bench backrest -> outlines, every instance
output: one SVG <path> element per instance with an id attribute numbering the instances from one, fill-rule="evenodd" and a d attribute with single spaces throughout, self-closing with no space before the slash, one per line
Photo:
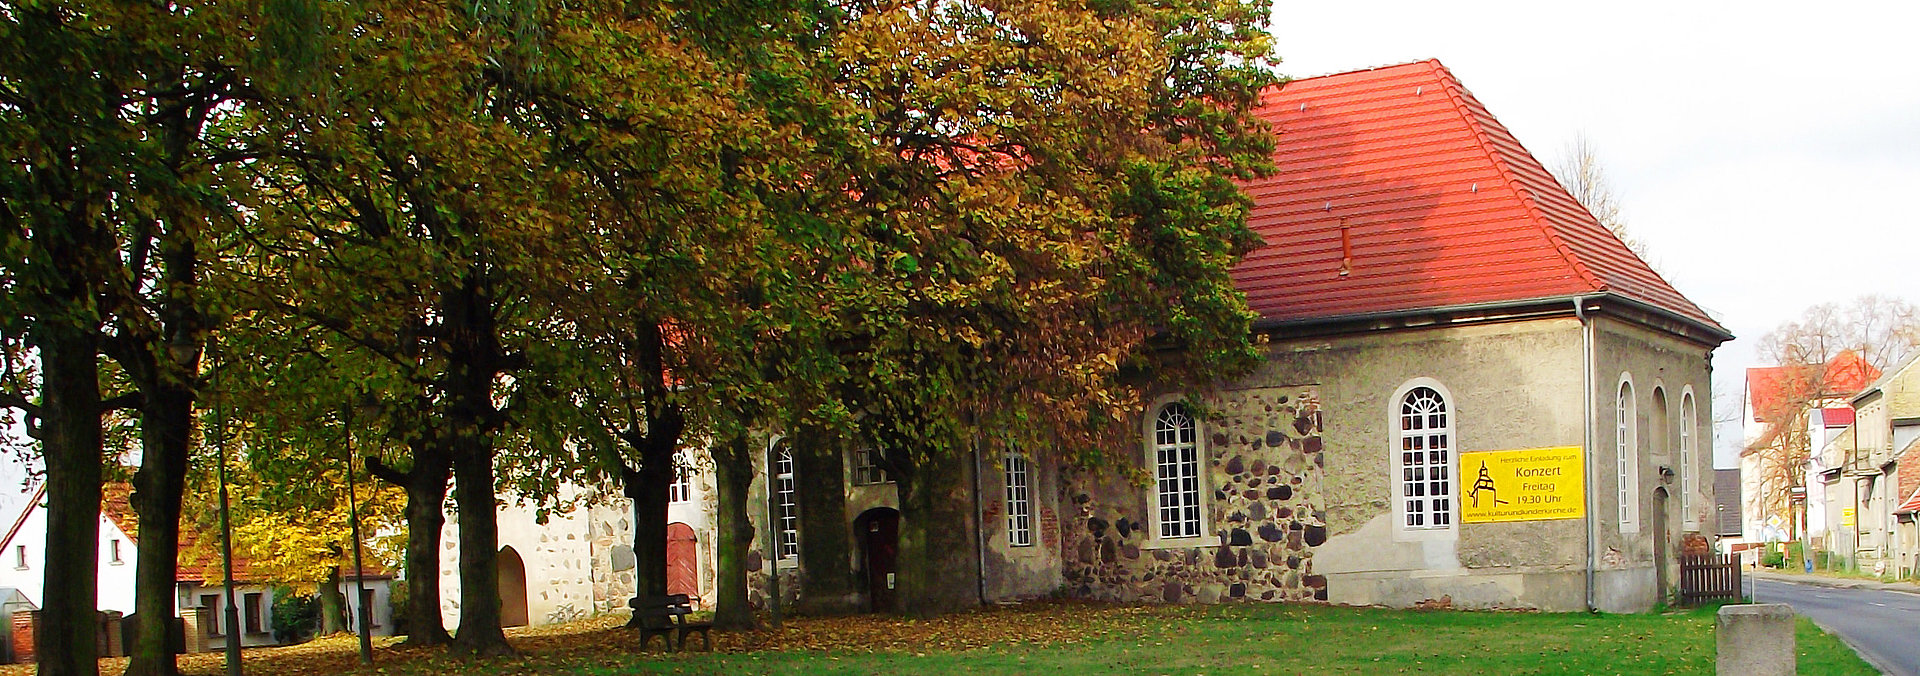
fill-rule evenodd
<path id="1" fill-rule="evenodd" d="M 628 602 L 636 616 L 642 619 L 643 624 L 658 626 L 673 623 L 684 623 L 684 616 L 693 613 L 688 595 L 682 594 L 664 596 L 635 597 Z"/>

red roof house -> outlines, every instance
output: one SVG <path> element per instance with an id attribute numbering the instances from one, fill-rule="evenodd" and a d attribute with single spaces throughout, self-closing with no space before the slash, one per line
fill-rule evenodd
<path id="1" fill-rule="evenodd" d="M 1267 340 L 1267 363 L 1233 383 L 1156 382 L 1141 424 L 1140 468 L 1158 478 L 1151 486 L 1094 486 L 1062 480 L 1079 518 L 1061 522 L 1064 586 L 1091 597 L 1122 600 L 1315 599 L 1347 604 L 1637 612 L 1654 606 L 1665 570 L 1653 552 L 1681 551 L 1681 540 L 1717 534 L 1710 412 L 1711 351 L 1731 335 L 1598 223 L 1442 65 L 1425 61 L 1289 82 L 1266 91 L 1257 112 L 1274 130 L 1276 174 L 1241 184 L 1251 202 L 1248 225 L 1265 241 L 1232 271 Z M 1286 561 L 1292 577 L 1262 573 L 1262 561 Z M 1519 477 L 1583 477 L 1583 488 Z M 1189 400 L 1204 402 L 1205 414 L 1190 415 Z M 1526 495 L 1559 486 L 1565 495 Z"/>

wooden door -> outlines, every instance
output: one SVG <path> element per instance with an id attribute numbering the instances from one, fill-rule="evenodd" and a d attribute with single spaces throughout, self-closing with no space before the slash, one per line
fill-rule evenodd
<path id="1" fill-rule="evenodd" d="M 696 601 L 700 598 L 697 567 L 697 547 L 695 531 L 687 524 L 676 522 L 668 525 L 666 539 L 667 579 L 667 594 L 673 595 L 683 594 Z"/>
<path id="2" fill-rule="evenodd" d="M 525 566 L 522 558 L 512 546 L 502 547 L 496 557 L 499 591 L 501 602 L 501 627 L 525 626 L 529 624 L 529 612 Z"/>
<path id="3" fill-rule="evenodd" d="M 896 608 L 896 590 L 898 586 L 897 564 L 899 513 L 890 509 L 872 511 L 864 521 L 863 540 L 871 610 L 875 612 L 889 611 Z"/>

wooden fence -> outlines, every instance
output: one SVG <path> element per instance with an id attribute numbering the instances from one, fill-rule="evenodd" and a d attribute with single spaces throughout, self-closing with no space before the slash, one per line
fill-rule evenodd
<path id="1" fill-rule="evenodd" d="M 1680 599 L 1683 606 L 1718 600 L 1735 601 L 1742 600 L 1744 590 L 1738 555 L 1701 554 L 1697 555 L 1684 555 L 1680 557 Z"/>

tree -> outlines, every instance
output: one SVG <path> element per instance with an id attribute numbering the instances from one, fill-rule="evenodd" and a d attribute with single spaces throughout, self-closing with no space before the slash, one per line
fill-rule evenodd
<path id="1" fill-rule="evenodd" d="M 853 185 L 844 243 L 832 249 L 812 280 L 834 312 L 824 329 L 842 371 L 829 390 L 830 409 L 848 411 L 854 439 L 876 446 L 901 495 L 903 611 L 935 614 L 977 603 L 970 529 L 944 527 L 971 521 L 963 494 L 975 450 L 994 452 L 1010 445 L 1060 448 L 1061 461 L 1103 465 L 1123 420 L 1138 411 L 1141 381 L 1126 372 L 1151 368 L 1163 377 L 1222 378 L 1256 362 L 1248 312 L 1227 271 L 1258 239 L 1245 227 L 1246 199 L 1231 180 L 1267 170 L 1272 141 L 1248 113 L 1273 75 L 1263 67 L 1269 48 L 1265 2 L 1207 2 L 1174 6 L 1100 5 L 1078 9 L 1014 2 L 990 12 L 968 3 L 928 2 L 878 8 L 854 7 L 830 35 L 842 75 L 839 91 L 858 106 L 863 141 L 845 148 L 847 173 L 824 185 Z"/>
<path id="2" fill-rule="evenodd" d="M 49 568 L 42 673 L 91 673 L 97 669 L 90 659 L 92 582 L 70 579 L 77 574 L 91 579 L 100 495 L 100 416 L 109 408 L 137 409 L 143 452 L 132 501 L 140 517 L 136 612 L 140 625 L 130 673 L 175 674 L 164 626 L 173 613 L 179 506 L 191 440 L 202 345 L 217 321 L 201 292 L 214 239 L 235 206 L 230 184 L 217 175 L 235 159 L 219 140 L 232 115 L 228 104 L 237 81 L 226 58 L 243 58 L 246 40 L 232 21 L 249 13 L 237 4 L 202 10 L 137 3 L 59 2 L 8 9 L 0 23 L 8 56 L 0 65 L 0 142 L 24 162 L 9 163 L 3 190 L 11 299 L 7 314 L 15 364 L 37 351 L 42 363 L 37 373 L 17 372 L 16 384 L 41 390 L 38 404 L 20 398 L 47 458 L 50 502 L 49 559 L 82 563 Z M 99 384 L 110 379 L 130 389 L 116 399 L 101 400 Z"/>
<path id="3" fill-rule="evenodd" d="M 1905 299 L 1877 294 L 1865 294 L 1844 304 L 1835 302 L 1817 304 L 1805 310 L 1799 319 L 1785 322 L 1762 337 L 1757 350 L 1761 356 L 1781 365 L 1825 365 L 1843 352 L 1852 352 L 1874 369 L 1883 370 L 1893 367 L 1908 355 L 1920 349 L 1920 309 Z"/>
<path id="4" fill-rule="evenodd" d="M 1562 187 L 1602 225 L 1610 231 L 1636 254 L 1645 259 L 1645 245 L 1630 234 L 1621 206 L 1596 149 L 1585 134 L 1576 136 L 1568 145 L 1561 160 L 1551 168 L 1551 172 Z"/>

